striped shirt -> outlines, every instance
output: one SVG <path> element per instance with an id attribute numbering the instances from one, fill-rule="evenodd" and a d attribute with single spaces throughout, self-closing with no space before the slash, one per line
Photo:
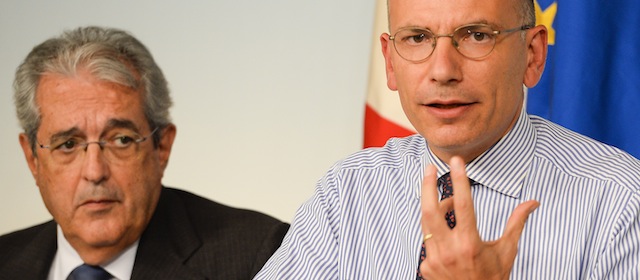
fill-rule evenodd
<path id="1" fill-rule="evenodd" d="M 501 236 L 508 218 L 517 205 L 528 200 L 538 200 L 541 206 L 527 220 L 518 245 L 518 251 L 510 279 L 640 279 L 640 161 L 620 150 L 575 133 L 543 119 L 522 112 L 513 129 L 492 147 L 467 165 L 468 176 L 475 181 L 472 191 L 479 233 L 483 240 L 495 240 Z M 422 239 L 420 223 L 420 190 L 425 166 L 431 163 L 437 167 L 439 177 L 448 171 L 448 166 L 431 153 L 424 138 L 416 136 L 390 140 L 384 147 L 362 150 L 335 164 L 318 183 L 314 195 L 300 207 L 282 244 L 255 279 L 415 279 Z"/>

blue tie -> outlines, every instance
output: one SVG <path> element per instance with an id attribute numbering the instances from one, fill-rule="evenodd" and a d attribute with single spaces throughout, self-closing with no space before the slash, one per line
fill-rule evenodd
<path id="1" fill-rule="evenodd" d="M 70 274 L 67 278 L 67 280 L 108 280 L 112 279 L 112 275 L 111 275 L 100 266 L 94 266 L 83 264 L 83 265 L 76 267 Z"/>

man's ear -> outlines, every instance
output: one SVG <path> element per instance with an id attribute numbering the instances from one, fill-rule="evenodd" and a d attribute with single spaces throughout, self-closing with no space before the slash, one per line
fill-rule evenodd
<path id="1" fill-rule="evenodd" d="M 546 61 L 548 48 L 548 33 L 546 27 L 543 25 L 538 25 L 527 32 L 526 41 L 528 45 L 527 50 L 527 65 L 523 82 L 526 87 L 530 88 L 536 85 L 539 81 L 543 73 Z"/>
<path id="2" fill-rule="evenodd" d="M 162 133 L 158 145 L 158 154 L 162 169 L 164 170 L 168 164 L 169 159 L 172 147 L 177 131 L 176 125 L 170 124 L 162 129 Z"/>
<path id="3" fill-rule="evenodd" d="M 38 165 L 38 159 L 37 155 L 34 154 L 34 149 L 33 149 L 28 136 L 24 133 L 20 133 L 19 137 L 19 141 L 29 168 L 31 172 L 33 177 L 37 179 Z"/>
<path id="4" fill-rule="evenodd" d="M 387 85 L 390 90 L 396 91 L 397 87 L 394 70 L 391 57 L 392 48 L 391 44 L 393 44 L 389 38 L 389 34 L 383 33 L 380 37 L 381 47 L 383 55 L 385 59 L 385 66 L 387 81 Z"/>

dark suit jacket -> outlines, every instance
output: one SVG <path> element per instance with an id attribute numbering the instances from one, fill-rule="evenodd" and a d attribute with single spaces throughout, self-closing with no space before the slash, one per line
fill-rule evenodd
<path id="1" fill-rule="evenodd" d="M 163 188 L 157 208 L 147 228 L 141 237 L 132 274 L 132 279 L 250 279 L 258 272 L 274 251 L 278 248 L 289 225 L 261 213 L 228 207 L 184 191 L 168 188 Z M 0 237 L 0 279 L 46 279 L 57 247 L 56 236 L 56 222 L 50 221 L 45 223 Z"/>

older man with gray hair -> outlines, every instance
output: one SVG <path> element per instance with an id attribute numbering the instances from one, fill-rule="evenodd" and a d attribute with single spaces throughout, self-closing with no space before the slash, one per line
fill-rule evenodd
<path id="1" fill-rule="evenodd" d="M 35 47 L 17 70 L 14 84 L 16 112 L 24 132 L 18 137 L 27 162 L 46 207 L 53 217 L 52 221 L 0 237 L 0 279 L 251 279 L 279 245 L 289 225 L 260 213 L 228 207 L 187 192 L 163 186 L 161 182 L 176 134 L 176 126 L 170 121 L 169 108 L 172 103 L 164 75 L 145 46 L 127 32 L 110 28 L 85 27 L 66 32 Z"/>

